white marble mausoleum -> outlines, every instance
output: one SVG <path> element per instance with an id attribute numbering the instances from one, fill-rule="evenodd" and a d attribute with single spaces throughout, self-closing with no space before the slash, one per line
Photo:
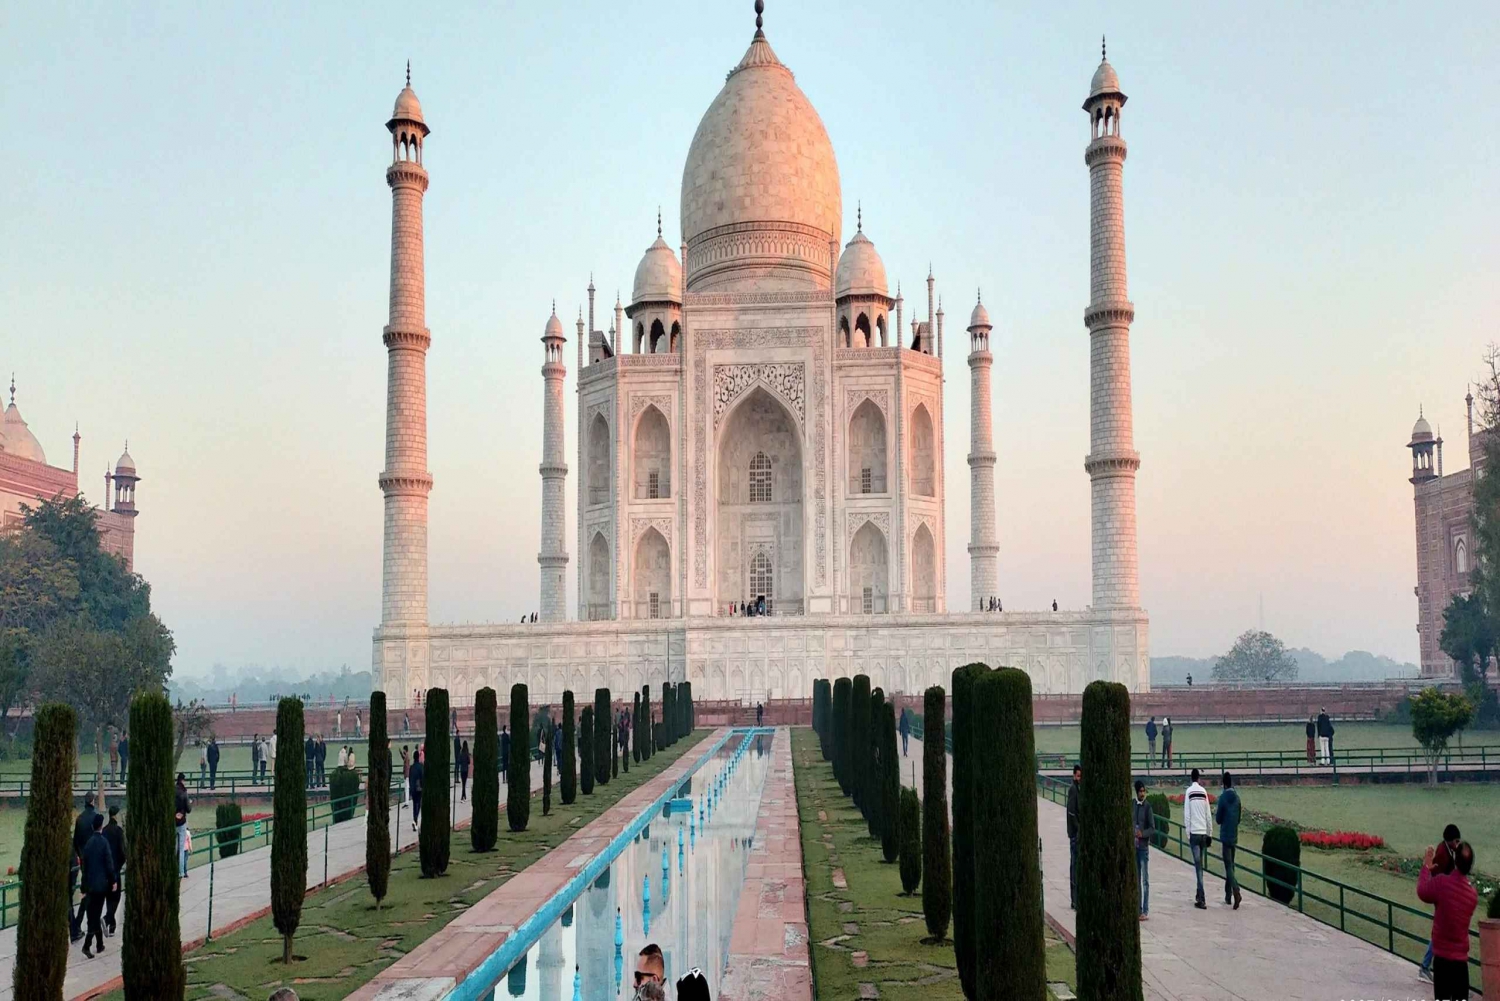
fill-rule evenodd
<path id="1" fill-rule="evenodd" d="M 617 692 L 690 679 L 697 699 L 806 698 L 815 678 L 866 673 L 888 691 L 914 692 L 948 681 L 952 668 L 976 660 L 1026 669 L 1038 692 L 1073 692 L 1099 677 L 1149 687 L 1148 622 L 1138 596 L 1129 337 L 1121 177 L 1126 148 L 1118 127 L 1125 98 L 1111 64 L 1101 60 L 1085 102 L 1091 221 L 1091 296 L 1083 317 L 1090 349 L 1092 544 L 1093 602 L 1083 610 L 1008 612 L 981 610 L 1002 588 L 995 519 L 988 312 L 976 302 L 964 332 L 945 341 L 966 350 L 970 374 L 970 609 L 950 610 L 946 593 L 943 386 L 944 316 L 929 273 L 925 310 L 909 318 L 859 217 L 847 243 L 837 160 L 822 120 L 765 38 L 757 3 L 756 31 L 698 125 L 683 170 L 678 248 L 658 233 L 637 266 L 629 305 L 617 301 L 608 331 L 596 329 L 593 281 L 571 340 L 555 310 L 544 326 L 539 622 L 455 627 L 429 623 L 427 609 L 426 350 L 422 224 L 427 125 L 409 79 L 389 121 L 394 157 L 386 175 L 393 194 L 387 429 L 382 620 L 374 635 L 373 679 L 397 707 L 432 685 L 463 703 L 480 687 L 528 682 L 534 702 L 606 685 Z M 564 448 L 566 360 L 575 360 L 578 453 L 571 469 Z M 575 478 L 576 617 L 569 620 L 567 478 Z"/>

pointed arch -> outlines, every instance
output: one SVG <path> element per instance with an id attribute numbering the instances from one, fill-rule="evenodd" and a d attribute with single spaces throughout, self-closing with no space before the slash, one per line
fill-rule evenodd
<path id="1" fill-rule="evenodd" d="M 849 494 L 882 494 L 887 492 L 887 440 L 885 419 L 878 406 L 867 397 L 856 409 L 850 420 L 848 447 Z"/>
<path id="2" fill-rule="evenodd" d="M 762 385 L 745 392 L 722 421 L 715 455 L 716 505 L 714 513 L 715 597 L 723 606 L 753 601 L 763 593 L 775 597 L 779 614 L 799 612 L 804 595 L 805 473 L 802 434 L 789 408 Z M 750 565 L 757 552 L 764 557 L 770 575 L 770 588 L 751 591 Z"/>
<path id="3" fill-rule="evenodd" d="M 886 317 L 884 313 L 877 315 L 876 324 L 876 328 L 878 335 L 879 346 L 883 348 L 888 346 L 887 335 L 887 326 Z"/>
<path id="4" fill-rule="evenodd" d="M 634 577 L 633 598 L 636 607 L 635 616 L 639 618 L 665 618 L 672 617 L 670 549 L 664 537 L 653 527 L 646 530 L 637 542 L 633 561 Z"/>
<path id="5" fill-rule="evenodd" d="M 611 449 L 610 431 L 609 426 L 602 413 L 598 413 L 590 423 L 588 439 L 588 501 L 590 505 L 608 503 L 610 496 L 611 471 L 610 467 Z"/>
<path id="6" fill-rule="evenodd" d="M 854 535 L 849 552 L 849 573 L 852 608 L 856 613 L 873 614 L 884 613 L 888 608 L 889 569 L 888 564 L 888 547 L 885 535 L 873 522 L 867 521 Z"/>
<path id="7" fill-rule="evenodd" d="M 664 415 L 655 405 L 647 405 L 636 422 L 633 443 L 633 494 L 636 499 L 661 499 L 671 497 L 671 442 L 670 427 Z"/>
<path id="8" fill-rule="evenodd" d="M 912 576 L 913 610 L 919 612 L 936 612 L 936 564 L 934 538 L 924 522 L 917 528 L 912 541 Z"/>
<path id="9" fill-rule="evenodd" d="M 661 320 L 654 319 L 650 329 L 649 340 L 649 352 L 653 354 L 666 352 L 666 332 Z"/>
<path id="10" fill-rule="evenodd" d="M 865 313 L 861 312 L 856 319 L 855 328 L 856 334 L 854 341 L 856 346 L 866 348 L 872 346 L 871 328 L 869 318 Z"/>
<path id="11" fill-rule="evenodd" d="M 587 620 L 600 620 L 612 618 L 610 591 L 614 572 L 614 563 L 610 555 L 608 543 L 602 532 L 595 532 L 590 543 L 587 568 L 588 580 L 586 599 L 586 614 L 581 617 Z"/>
<path id="12" fill-rule="evenodd" d="M 916 496 L 935 497 L 935 434 L 932 420 L 925 404 L 918 404 L 912 414 L 911 492 Z"/>
<path id="13" fill-rule="evenodd" d="M 851 347 L 851 336 L 849 322 L 847 316 L 840 316 L 839 323 L 839 336 L 840 346 L 847 348 Z"/>
<path id="14" fill-rule="evenodd" d="M 643 353 L 645 342 L 645 328 L 642 322 L 638 321 L 636 322 L 633 352 L 637 354 Z"/>
<path id="15" fill-rule="evenodd" d="M 679 353 L 681 349 L 680 339 L 681 331 L 681 326 L 680 322 L 674 321 L 671 325 L 669 351 L 672 353 Z"/>

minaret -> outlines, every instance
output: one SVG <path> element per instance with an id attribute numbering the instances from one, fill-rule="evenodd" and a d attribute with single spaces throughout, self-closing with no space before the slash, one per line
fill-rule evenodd
<path id="1" fill-rule="evenodd" d="M 1104 59 L 1101 45 L 1101 62 L 1093 77 L 1090 94 L 1082 107 L 1090 116 L 1091 139 L 1084 158 L 1090 173 L 1091 213 L 1091 297 L 1084 319 L 1090 334 L 1090 450 L 1084 465 L 1091 478 L 1092 600 L 1094 608 L 1139 607 L 1135 477 L 1141 460 L 1134 448 L 1129 346 L 1130 326 L 1135 315 L 1128 297 L 1123 211 L 1122 174 L 1127 147 L 1120 135 L 1120 112 L 1126 100 L 1113 67 Z"/>
<path id="2" fill-rule="evenodd" d="M 79 461 L 81 437 L 77 423 L 75 421 L 75 433 L 73 437 L 73 462 L 72 471 L 76 479 L 77 474 L 79 470 Z"/>
<path id="3" fill-rule="evenodd" d="M 971 541 L 968 547 L 971 565 L 971 608 L 981 612 L 989 598 L 997 594 L 997 552 L 994 486 L 994 468 L 996 459 L 993 444 L 991 400 L 991 378 L 992 358 L 989 341 L 992 324 L 980 297 L 971 315 L 969 327 L 971 350 L 967 360 L 971 370 L 971 446 L 968 461 L 971 471 Z"/>
<path id="4" fill-rule="evenodd" d="M 566 370 L 563 358 L 565 336 L 554 303 L 552 314 L 547 322 L 541 339 L 544 346 L 544 364 L 541 371 L 544 381 L 543 454 L 539 470 L 542 480 L 541 544 L 538 559 L 540 567 L 540 599 L 539 618 L 543 621 L 563 621 L 566 616 L 565 573 L 569 558 L 565 547 L 565 487 L 568 468 L 564 460 L 564 436 L 563 387 Z"/>
<path id="5" fill-rule="evenodd" d="M 386 123 L 393 139 L 393 161 L 385 174 L 393 196 L 389 319 L 382 336 L 388 351 L 388 375 L 385 468 L 378 479 L 384 496 L 382 626 L 425 626 L 428 619 L 428 498 L 433 481 L 427 467 L 426 389 L 425 360 L 431 337 L 426 325 L 423 229 L 423 199 L 429 180 L 422 163 L 423 143 L 429 133 L 417 97 L 410 86 L 409 63 L 406 87 L 398 94 L 392 118 Z"/>

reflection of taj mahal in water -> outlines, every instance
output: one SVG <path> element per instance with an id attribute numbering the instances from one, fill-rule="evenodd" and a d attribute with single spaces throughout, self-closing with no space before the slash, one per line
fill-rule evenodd
<path id="1" fill-rule="evenodd" d="M 382 622 L 374 637 L 374 684 L 400 702 L 416 689 L 444 685 L 461 702 L 481 686 L 528 682 L 534 699 L 606 685 L 617 691 L 689 679 L 698 699 L 806 697 L 814 678 L 865 672 L 888 690 L 912 692 L 947 679 L 953 667 L 976 660 L 1026 669 L 1040 692 L 1076 691 L 1096 677 L 1148 685 L 1147 619 L 1138 597 L 1129 337 L 1121 180 L 1126 147 L 1118 126 L 1125 98 L 1111 64 L 1101 60 L 1085 102 L 1091 209 L 1091 297 L 1083 316 L 1090 352 L 1093 602 L 1084 611 L 980 613 L 980 603 L 999 588 L 990 399 L 990 320 L 983 304 L 974 306 L 966 331 L 970 374 L 970 572 L 974 611 L 950 613 L 946 599 L 943 372 L 944 318 L 928 274 L 925 311 L 909 322 L 857 213 L 855 235 L 841 246 L 844 208 L 834 150 L 819 116 L 767 42 L 758 17 L 755 37 L 700 121 L 683 169 L 679 252 L 658 233 L 636 270 L 629 306 L 617 302 L 608 331 L 595 330 L 594 287 L 573 334 L 578 398 L 577 621 L 568 621 L 564 379 L 568 336 L 554 308 L 542 334 L 544 383 L 540 622 L 534 625 L 430 626 L 427 611 L 426 349 L 422 228 L 427 126 L 412 88 L 401 91 L 389 124 L 395 154 L 386 175 L 393 195 L 387 430 Z M 743 617 L 738 610 L 763 599 L 767 616 Z"/>

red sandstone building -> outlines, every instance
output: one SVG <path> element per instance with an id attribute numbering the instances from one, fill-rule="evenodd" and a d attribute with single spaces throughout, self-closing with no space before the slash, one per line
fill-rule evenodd
<path id="1" fill-rule="evenodd" d="M 22 505 L 34 505 L 43 500 L 79 496 L 78 476 L 81 435 L 74 429 L 72 469 L 49 465 L 42 447 L 22 417 L 15 402 L 15 387 L 12 379 L 10 404 L 0 419 L 0 531 L 9 530 L 22 521 Z M 104 495 L 108 503 L 113 491 L 113 502 L 106 508 L 98 509 L 97 524 L 104 550 L 122 557 L 128 570 L 133 567 L 134 523 L 136 513 L 134 494 L 139 477 L 127 448 L 116 463 L 113 472 L 106 471 Z"/>
<path id="2" fill-rule="evenodd" d="M 1412 483 L 1414 487 L 1417 554 L 1417 584 L 1414 590 L 1418 603 L 1421 675 L 1425 677 L 1453 676 L 1456 664 L 1439 648 L 1444 612 L 1454 595 L 1468 593 L 1474 557 L 1472 524 L 1474 476 L 1483 461 L 1481 438 L 1473 432 L 1473 394 L 1467 396 L 1469 468 L 1445 475 L 1443 469 L 1443 440 L 1420 413 L 1408 445 L 1413 457 Z"/>

